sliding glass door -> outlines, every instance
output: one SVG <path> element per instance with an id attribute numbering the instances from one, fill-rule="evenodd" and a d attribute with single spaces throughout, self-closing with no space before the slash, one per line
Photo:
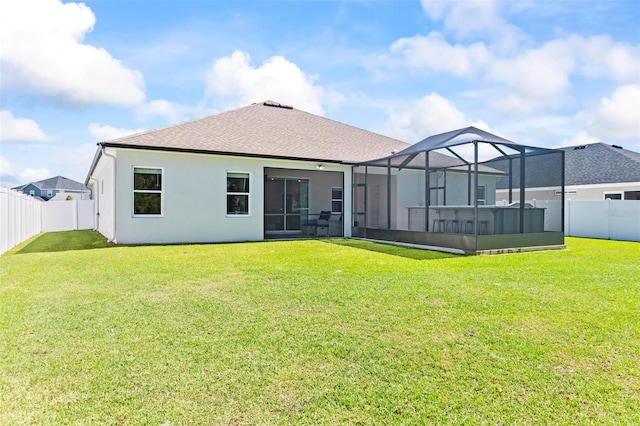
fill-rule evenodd
<path id="1" fill-rule="evenodd" d="M 265 181 L 265 229 L 266 233 L 300 232 L 302 223 L 308 216 L 308 179 L 298 178 L 286 178 L 268 177 Z"/>

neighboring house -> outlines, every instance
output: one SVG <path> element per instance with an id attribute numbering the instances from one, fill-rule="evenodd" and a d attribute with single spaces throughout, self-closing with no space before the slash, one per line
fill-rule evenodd
<path id="1" fill-rule="evenodd" d="M 270 101 L 266 101 L 180 124 L 99 143 L 85 183 L 92 191 L 96 215 L 95 228 L 110 240 L 120 244 L 252 241 L 305 234 L 305 226 L 316 221 L 321 211 L 330 212 L 330 224 L 325 227 L 327 234 L 348 237 L 359 227 L 412 230 L 408 206 L 425 206 L 425 188 L 432 194 L 426 205 L 472 203 L 495 204 L 495 183 L 504 173 L 490 167 L 480 166 L 474 176 L 476 184 L 471 187 L 472 165 L 454 157 L 455 146 L 449 144 L 443 152 L 429 152 L 427 162 L 421 163 L 427 154 L 407 152 L 409 144 Z M 518 145 L 470 127 L 465 133 L 476 139 L 489 137 L 490 143 Z M 358 219 L 359 206 L 353 191 L 366 191 L 363 208 L 368 211 L 365 222 Z M 476 237 L 459 235 L 448 238 L 468 241 Z M 362 165 L 378 158 L 381 164 Z M 351 216 L 356 209 L 356 220 Z"/>
<path id="2" fill-rule="evenodd" d="M 603 200 L 607 199 L 622 200 L 640 200 L 640 153 L 628 150 L 616 145 L 601 143 L 589 144 L 560 148 L 564 152 L 565 162 L 565 198 L 572 200 Z M 549 200 L 557 200 L 561 197 L 554 182 L 549 182 L 548 169 L 555 165 L 546 159 L 532 159 L 529 173 L 527 177 L 529 187 L 526 195 L 526 199 Z M 507 191 L 505 182 L 498 186 L 498 199 L 505 199 Z"/>
<path id="3" fill-rule="evenodd" d="M 56 197 L 57 194 L 64 194 L 64 198 L 70 196 L 79 199 L 90 199 L 90 189 L 82 183 L 60 176 L 54 177 L 12 188 L 15 190 L 31 196 L 38 197 L 46 201 Z"/>

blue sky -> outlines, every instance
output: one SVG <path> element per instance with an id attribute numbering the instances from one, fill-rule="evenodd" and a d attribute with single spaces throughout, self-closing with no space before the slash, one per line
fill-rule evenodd
<path id="1" fill-rule="evenodd" d="M 161 127 L 270 99 L 316 114 L 413 143 L 431 135 L 472 124 L 518 142 L 551 148 L 602 141 L 640 152 L 640 3 L 636 1 L 342 1 L 155 1 L 151 0 L 64 2 L 57 0 L 9 0 L 0 6 L 1 115 L 0 186 L 13 186 L 59 174 L 83 182 L 98 142 L 139 131 Z"/>

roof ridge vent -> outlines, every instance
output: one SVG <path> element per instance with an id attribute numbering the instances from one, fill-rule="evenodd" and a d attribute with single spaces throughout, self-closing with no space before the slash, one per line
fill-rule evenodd
<path id="1" fill-rule="evenodd" d="M 581 146 L 576 146 L 572 149 L 577 150 L 581 150 L 586 148 L 586 145 L 579 145 Z"/>
<path id="2" fill-rule="evenodd" d="M 616 144 L 612 145 L 613 148 L 622 149 L 623 149 L 623 147 L 618 145 L 614 145 Z"/>
<path id="3" fill-rule="evenodd" d="M 273 107 L 288 109 L 293 109 L 293 106 L 282 104 L 272 101 L 265 101 L 263 104 L 263 105 Z"/>

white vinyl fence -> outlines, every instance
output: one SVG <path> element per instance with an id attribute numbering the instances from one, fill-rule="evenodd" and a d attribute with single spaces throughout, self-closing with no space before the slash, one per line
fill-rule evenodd
<path id="1" fill-rule="evenodd" d="M 41 218 L 42 214 L 41 207 L 43 203 L 30 196 L 24 194 L 7 188 L 0 187 L 0 254 L 4 253 L 20 243 L 42 231 L 42 223 Z"/>
<path id="2" fill-rule="evenodd" d="M 72 200 L 65 201 L 51 201 L 42 203 L 42 232 L 51 232 L 72 230 L 89 229 L 93 228 L 93 200 Z"/>
<path id="3" fill-rule="evenodd" d="M 640 201 L 632 200 L 574 201 L 567 199 L 565 211 L 565 235 L 569 236 L 617 240 L 636 241 L 640 242 Z"/>
<path id="4" fill-rule="evenodd" d="M 33 236 L 41 232 L 49 232 L 73 230 L 90 229 L 94 228 L 94 209 L 92 200 L 76 200 L 43 202 L 17 191 L 0 187 L 0 255 Z"/>

